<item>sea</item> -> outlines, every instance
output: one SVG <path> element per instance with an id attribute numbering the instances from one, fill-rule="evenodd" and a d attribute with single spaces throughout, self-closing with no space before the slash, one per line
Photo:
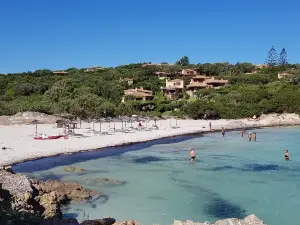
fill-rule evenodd
<path id="1" fill-rule="evenodd" d="M 87 188 L 102 192 L 103 196 L 95 200 L 80 204 L 71 204 L 63 208 L 64 217 L 75 217 L 80 221 L 108 217 L 112 217 L 119 221 L 133 219 L 144 225 L 150 225 L 154 224 L 167 225 L 172 224 L 174 219 L 202 222 L 206 221 L 213 222 L 222 219 L 235 217 L 242 218 L 250 214 L 254 214 L 269 225 L 300 225 L 299 209 L 300 203 L 300 127 L 286 127 L 284 128 L 273 128 L 250 130 L 257 133 L 257 140 L 249 142 L 246 135 L 242 138 L 240 131 L 227 132 L 224 137 L 219 133 L 211 133 L 203 135 L 183 136 L 122 147 L 110 148 L 89 152 L 53 157 L 22 163 L 14 166 L 14 170 L 42 180 L 52 179 L 78 182 Z M 73 166 L 85 169 L 84 173 L 70 173 L 63 169 L 68 166 Z M 196 162 L 191 162 L 188 154 L 190 148 L 195 148 L 197 155 Z M 95 178 L 106 178 L 122 182 L 105 183 L 94 181 Z M 284 153 L 287 148 L 291 156 L 289 161 L 284 161 Z"/>

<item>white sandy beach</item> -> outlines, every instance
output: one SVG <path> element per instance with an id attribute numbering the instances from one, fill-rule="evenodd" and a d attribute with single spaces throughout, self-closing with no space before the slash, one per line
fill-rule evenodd
<path id="1" fill-rule="evenodd" d="M 71 136 L 67 139 L 47 140 L 34 140 L 35 130 L 35 125 L 20 125 L 0 126 L 0 147 L 6 147 L 6 150 L 0 150 L 0 166 L 5 166 L 28 160 L 34 159 L 66 153 L 72 153 L 81 151 L 90 150 L 127 144 L 142 142 L 169 137 L 209 131 L 209 120 L 178 120 L 177 124 L 179 128 L 175 129 L 170 127 L 170 120 L 162 120 L 157 122 L 159 130 L 143 131 L 136 131 L 133 133 L 111 132 L 111 135 L 105 135 L 95 134 L 92 130 L 92 124 L 82 123 L 82 129 L 75 129 L 75 133 L 84 135 L 85 137 Z M 241 120 L 215 120 L 211 121 L 212 125 L 212 130 L 218 130 L 224 127 L 228 130 L 246 127 L 263 127 L 289 125 L 300 125 L 300 119 L 298 114 L 287 114 L 279 115 L 273 114 L 271 115 L 261 116 L 259 120 L 239 119 Z M 54 135 L 63 134 L 63 128 L 56 128 L 56 124 L 38 124 L 38 134 L 43 133 L 47 135 Z M 102 123 L 102 131 L 109 131 L 108 123 Z M 116 124 L 116 129 L 121 129 L 122 126 L 120 122 Z M 96 131 L 99 131 L 99 123 L 94 126 Z M 172 119 L 171 125 L 175 127 L 175 120 Z M 147 126 L 150 127 L 155 123 L 152 121 Z M 137 127 L 137 122 L 132 126 Z M 145 122 L 142 122 L 143 126 L 146 126 Z M 127 123 L 127 128 L 131 125 Z"/>

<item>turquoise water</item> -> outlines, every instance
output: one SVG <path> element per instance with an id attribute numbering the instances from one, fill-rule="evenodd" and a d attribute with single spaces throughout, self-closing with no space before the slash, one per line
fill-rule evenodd
<path id="1" fill-rule="evenodd" d="M 39 179 L 60 179 L 80 182 L 86 187 L 103 192 L 105 196 L 97 200 L 83 204 L 73 204 L 64 210 L 65 217 L 76 217 L 80 220 L 100 218 L 110 216 L 120 220 L 134 219 L 145 225 L 157 223 L 164 225 L 171 224 L 173 219 L 201 221 L 211 221 L 231 217 L 242 217 L 253 213 L 270 225 L 299 225 L 300 217 L 298 213 L 300 204 L 300 161 L 299 140 L 300 128 L 293 128 L 261 129 L 257 130 L 257 142 L 248 142 L 246 137 L 240 137 L 240 132 L 227 132 L 224 138 L 219 134 L 210 134 L 203 136 L 196 136 L 182 137 L 119 148 L 115 148 L 94 152 L 48 158 L 16 165 L 14 169 L 19 172 L 24 172 Z M 99 177 L 114 179 L 128 182 L 124 185 L 111 185 L 92 182 L 86 179 Z M 88 171 L 80 175 L 64 172 L 64 168 L 68 165 L 84 168 Z M 192 164 L 187 156 L 189 147 L 195 148 L 197 153 L 197 162 Z M 290 149 L 291 161 L 283 161 L 284 149 Z"/>

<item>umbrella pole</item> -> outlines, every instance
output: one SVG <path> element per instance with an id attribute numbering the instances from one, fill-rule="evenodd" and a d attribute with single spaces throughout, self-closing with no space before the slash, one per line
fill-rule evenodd
<path id="1" fill-rule="evenodd" d="M 177 117 L 176 119 L 176 129 L 177 127 Z"/>
<path id="2" fill-rule="evenodd" d="M 35 136 L 37 136 L 37 123 L 36 125 L 36 129 Z"/>
<path id="3" fill-rule="evenodd" d="M 102 124 L 100 120 L 100 136 L 102 132 Z"/>

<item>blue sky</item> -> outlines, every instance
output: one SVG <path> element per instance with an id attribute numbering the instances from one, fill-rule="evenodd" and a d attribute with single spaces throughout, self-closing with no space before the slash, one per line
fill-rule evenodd
<path id="1" fill-rule="evenodd" d="M 173 63 L 181 57 L 185 55 L 189 56 L 191 63 L 220 62 L 251 62 L 256 64 L 263 63 L 270 47 L 274 45 L 279 53 L 282 47 L 286 47 L 290 63 L 300 63 L 300 31 L 299 27 L 300 19 L 300 2 L 296 0 L 248 0 L 192 0 L 75 0 L 0 0 L 0 73 L 31 71 L 44 68 L 53 69 L 64 69 L 72 67 L 111 66 L 141 62 L 165 62 Z"/>

